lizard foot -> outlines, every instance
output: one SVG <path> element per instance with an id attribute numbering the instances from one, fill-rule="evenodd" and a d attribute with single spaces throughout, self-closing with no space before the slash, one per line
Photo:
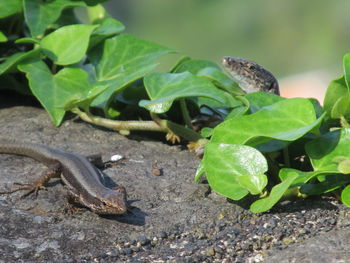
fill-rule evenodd
<path id="1" fill-rule="evenodd" d="M 38 191 L 42 189 L 46 189 L 44 186 L 40 185 L 35 185 L 34 183 L 28 182 L 14 182 L 15 185 L 22 185 L 22 187 L 20 187 L 13 189 L 9 191 L 0 192 L 0 195 L 5 194 L 10 194 L 23 190 L 27 190 L 25 193 L 20 196 L 20 199 L 27 197 L 29 195 L 34 192 L 36 197 L 38 192 Z"/>
<path id="2" fill-rule="evenodd" d="M 172 132 L 168 132 L 166 135 L 166 140 L 172 142 L 170 143 L 175 144 L 176 142 L 180 142 L 180 137 L 174 133 Z"/>
<path id="3" fill-rule="evenodd" d="M 50 179 L 60 174 L 61 170 L 60 164 L 56 163 L 49 167 L 49 169 L 44 172 L 43 173 L 40 177 L 33 182 L 16 182 L 13 184 L 20 185 L 22 186 L 12 190 L 3 192 L 0 192 L 0 196 L 2 194 L 11 194 L 15 192 L 23 190 L 27 190 L 25 193 L 20 196 L 20 199 L 24 198 L 33 193 L 37 196 L 39 190 L 46 189 L 45 186 Z"/>

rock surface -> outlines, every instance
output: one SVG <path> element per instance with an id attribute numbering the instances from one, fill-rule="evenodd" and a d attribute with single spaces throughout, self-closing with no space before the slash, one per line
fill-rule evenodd
<path id="1" fill-rule="evenodd" d="M 350 254 L 349 250 L 350 242 L 350 232 L 348 231 L 336 230 L 329 233 L 319 235 L 299 244 L 294 245 L 287 249 L 275 253 L 271 251 L 273 255 L 265 262 L 278 263 L 300 262 L 307 263 L 312 263 L 316 262 L 321 263 L 335 263 L 350 262 Z"/>
<path id="2" fill-rule="evenodd" d="M 79 121 L 67 120 L 58 128 L 52 125 L 46 113 L 41 109 L 30 107 L 17 106 L 0 109 L 0 137 L 15 138 L 22 141 L 38 143 L 70 152 L 86 155 L 101 153 L 105 161 L 113 154 L 119 154 L 125 157 L 124 163 L 103 170 L 108 177 L 109 186 L 116 184 L 123 186 L 127 189 L 129 203 L 132 207 L 130 213 L 120 216 L 99 216 L 86 209 L 70 214 L 65 212 L 65 188 L 59 180 L 52 180 L 46 191 L 39 191 L 38 197 L 30 196 L 18 201 L 19 193 L 0 196 L 0 263 L 5 262 L 298 262 L 348 262 L 349 230 L 349 210 L 331 198 L 316 198 L 282 204 L 268 213 L 257 215 L 252 214 L 247 210 L 211 192 L 206 184 L 194 184 L 193 179 L 199 160 L 191 153 L 176 146 L 169 146 L 160 142 L 145 140 L 138 141 L 128 139 L 115 132 L 100 129 Z M 46 168 L 28 157 L 0 154 L 0 191 L 11 188 L 14 181 L 30 181 L 35 178 Z M 162 170 L 162 176 L 155 176 L 152 172 L 152 166 L 155 161 Z M 318 251 L 323 251 L 320 257 Z"/>

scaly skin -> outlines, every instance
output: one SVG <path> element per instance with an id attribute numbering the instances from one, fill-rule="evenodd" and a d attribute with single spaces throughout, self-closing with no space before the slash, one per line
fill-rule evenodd
<path id="1" fill-rule="evenodd" d="M 22 186 L 13 190 L 4 192 L 0 192 L 0 194 L 10 194 L 22 190 L 28 191 L 22 196 L 24 197 L 32 193 L 37 193 L 39 190 L 44 188 L 46 183 L 52 178 L 59 175 L 67 187 L 69 195 L 74 201 L 83 205 L 89 208 L 94 212 L 98 214 L 123 214 L 127 212 L 127 204 L 125 187 L 118 187 L 111 189 L 103 185 L 101 175 L 98 169 L 91 164 L 86 158 L 77 154 L 69 153 L 65 152 L 42 145 L 32 143 L 0 141 L 0 153 L 14 154 L 27 156 L 37 160 L 43 163 L 49 167 L 48 171 L 43 173 L 40 177 L 33 182 L 29 183 L 18 183 Z"/>
<path id="2" fill-rule="evenodd" d="M 226 56 L 222 60 L 223 65 L 226 70 L 237 84 L 247 93 L 262 91 L 272 93 L 279 95 L 279 86 L 277 81 L 273 74 L 255 62 L 243 58 L 239 58 Z"/>

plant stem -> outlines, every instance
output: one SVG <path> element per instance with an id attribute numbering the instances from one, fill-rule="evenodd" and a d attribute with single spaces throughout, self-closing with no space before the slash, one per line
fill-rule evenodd
<path id="1" fill-rule="evenodd" d="M 101 126 L 107 128 L 119 131 L 120 130 L 149 130 L 154 131 L 167 132 L 168 130 L 167 128 L 159 126 L 156 122 L 152 121 L 118 121 L 104 118 L 91 115 L 91 114 L 84 112 L 77 108 L 75 108 L 71 110 L 71 111 L 76 114 L 83 120 L 87 122 Z"/>
<path id="2" fill-rule="evenodd" d="M 290 164 L 289 153 L 288 146 L 284 148 L 283 149 L 283 154 L 284 164 L 286 168 L 290 167 L 291 166 Z"/>
<path id="3" fill-rule="evenodd" d="M 174 123 L 170 121 L 161 119 L 155 114 L 151 112 L 152 121 L 123 121 L 113 120 L 95 116 L 89 113 L 82 111 L 78 108 L 73 108 L 71 111 L 79 116 L 83 120 L 90 123 L 107 128 L 118 131 L 143 130 L 163 132 L 177 136 L 181 137 L 189 141 L 196 141 L 202 139 L 201 135 L 190 129 L 178 124 Z"/>
<path id="4" fill-rule="evenodd" d="M 305 198 L 309 197 L 305 194 L 300 193 L 299 188 L 300 187 L 294 186 L 296 187 L 289 188 L 283 195 L 279 201 L 280 202 L 284 201 L 285 200 L 294 200 L 298 198 Z"/>
<path id="5" fill-rule="evenodd" d="M 178 101 L 180 101 L 180 106 L 182 114 L 186 127 L 191 128 L 192 124 L 191 123 L 191 119 L 189 115 L 188 108 L 187 110 L 186 102 L 184 98 L 182 98 Z"/>
<path id="6" fill-rule="evenodd" d="M 150 115 L 153 121 L 157 123 L 158 125 L 162 127 L 166 127 L 168 129 L 167 133 L 177 135 L 189 141 L 194 142 L 198 141 L 199 139 L 203 139 L 203 137 L 198 133 L 191 129 L 187 128 L 183 126 L 167 120 L 160 119 L 158 115 L 150 111 Z"/>
<path id="7" fill-rule="evenodd" d="M 341 116 L 340 121 L 342 127 L 346 128 L 350 128 L 350 125 L 344 116 Z"/>

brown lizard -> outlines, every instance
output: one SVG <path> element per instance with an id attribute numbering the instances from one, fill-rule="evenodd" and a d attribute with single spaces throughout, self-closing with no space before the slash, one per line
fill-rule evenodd
<path id="1" fill-rule="evenodd" d="M 227 56 L 222 58 L 222 63 L 225 69 L 230 75 L 237 84 L 247 93 L 262 91 L 272 93 L 279 95 L 279 86 L 277 81 L 273 74 L 255 62 L 247 59 Z"/>
<path id="2" fill-rule="evenodd" d="M 0 192 L 0 194 L 9 194 L 21 190 L 28 190 L 21 196 L 24 197 L 32 193 L 36 193 L 46 185 L 51 178 L 59 176 L 67 187 L 70 199 L 89 208 L 94 212 L 98 214 L 123 214 L 127 212 L 128 207 L 126 197 L 126 191 L 124 187 L 116 187 L 112 189 L 103 185 L 103 179 L 99 170 L 89 162 L 89 160 L 82 156 L 77 154 L 69 153 L 65 152 L 42 145 L 32 143 L 0 141 L 0 153 L 14 154 L 27 156 L 37 160 L 49 166 L 49 170 L 43 173 L 41 177 L 30 183 L 16 183 L 23 186 L 10 191 Z"/>

